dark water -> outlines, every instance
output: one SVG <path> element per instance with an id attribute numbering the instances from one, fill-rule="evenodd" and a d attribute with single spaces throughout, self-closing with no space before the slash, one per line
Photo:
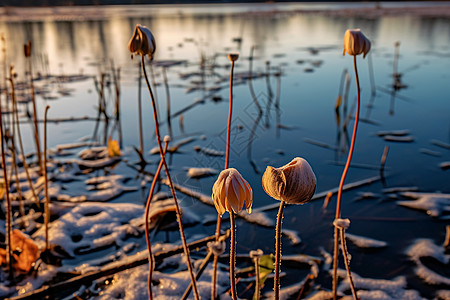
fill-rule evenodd
<path id="1" fill-rule="evenodd" d="M 351 56 L 342 56 L 343 35 L 347 28 L 360 28 L 372 42 L 372 48 L 368 58 L 357 57 L 361 86 L 361 116 L 353 161 L 355 167 L 350 169 L 345 183 L 377 176 L 379 163 L 385 146 L 389 146 L 384 185 L 381 181 L 344 193 L 342 215 L 351 219 L 350 233 L 387 241 L 389 247 L 375 251 L 362 251 L 350 245 L 353 271 L 364 277 L 391 279 L 399 275 L 406 275 L 411 288 L 419 290 L 424 297 L 432 297 L 434 288 L 417 279 L 413 272 L 414 266 L 403 252 L 417 238 L 430 238 L 437 244 L 443 243 L 447 221 L 430 218 L 424 213 L 399 206 L 383 189 L 393 187 L 417 187 L 420 192 L 450 192 L 449 171 L 440 168 L 439 163 L 450 160 L 450 150 L 432 144 L 431 139 L 450 143 L 450 59 L 450 19 L 407 16 L 365 17 L 344 17 L 322 14 L 290 13 L 281 11 L 289 6 L 279 6 L 278 13 L 238 13 L 256 9 L 252 6 L 235 7 L 231 6 L 210 7 L 198 6 L 162 8 L 158 7 L 99 9 L 99 17 L 92 20 L 66 20 L 0 21 L 0 32 L 4 32 L 7 42 L 7 61 L 16 64 L 18 79 L 23 78 L 24 59 L 21 46 L 29 39 L 33 44 L 33 70 L 56 75 L 80 73 L 99 77 L 100 72 L 109 72 L 112 63 L 121 69 L 121 116 L 125 157 L 132 162 L 138 160 L 131 146 L 138 146 L 137 95 L 138 59 L 131 60 L 127 44 L 136 23 L 148 26 L 155 36 L 157 45 L 156 62 L 164 60 L 184 60 L 182 64 L 167 68 L 172 115 L 201 98 L 205 101 L 183 113 L 184 121 L 181 129 L 178 116 L 171 119 L 174 142 L 193 135 L 197 140 L 180 148 L 180 152 L 169 156 L 174 182 L 210 195 L 215 176 L 196 180 L 187 177 L 185 167 L 202 167 L 223 168 L 225 158 L 208 156 L 193 150 L 194 145 L 225 151 L 229 92 L 228 81 L 230 64 L 225 55 L 230 52 L 240 52 L 240 57 L 236 64 L 235 74 L 248 73 L 251 47 L 255 46 L 253 68 L 254 74 L 271 74 L 253 79 L 253 87 L 264 112 L 260 117 L 252 98 L 247 80 L 235 81 L 232 138 L 230 166 L 237 168 L 254 189 L 254 209 L 275 202 L 261 188 L 261 177 L 267 165 L 280 167 L 298 155 L 308 160 L 317 177 L 317 193 L 338 186 L 347 153 L 346 139 L 350 139 L 353 125 L 351 116 L 346 133 L 341 129 L 346 117 L 341 106 L 339 125 L 335 114 L 335 103 L 340 90 L 342 72 L 347 69 L 350 79 L 347 100 L 347 115 L 353 115 L 356 96 L 355 78 Z M 334 208 L 333 202 L 324 213 L 321 200 L 301 206 L 287 206 L 283 228 L 297 231 L 302 240 L 301 244 L 292 247 L 287 239 L 283 242 L 283 253 L 320 256 L 319 247 L 332 252 Z M 47 101 L 38 96 L 40 112 L 49 103 L 49 118 L 96 116 L 97 94 L 92 80 L 61 84 L 73 90 L 69 96 Z M 274 230 L 238 221 L 238 253 L 260 248 L 266 253 L 272 253 Z M 82 137 L 93 135 L 94 121 L 49 124 L 49 147 L 76 141 Z M 147 90 L 142 88 L 146 152 L 155 146 L 153 118 Z M 160 66 L 154 66 L 163 136 L 169 132 L 166 120 L 166 95 Z M 193 210 L 200 215 L 213 218 L 217 211 L 191 198 L 180 195 L 182 206 Z M 389 142 L 378 136 L 377 131 L 408 130 L 414 141 L 409 143 Z M 131 176 L 126 185 L 140 186 L 141 180 L 132 169 L 122 163 L 111 172 Z M 113 201 L 143 203 L 148 189 L 125 194 Z M 214 232 L 214 225 L 200 224 L 187 230 L 187 234 L 202 233 L 209 235 Z M 205 59 L 204 77 L 192 76 L 186 79 L 179 75 L 200 72 L 201 56 Z M 395 91 L 393 75 L 395 64 L 403 85 Z M 203 80 L 206 88 L 187 93 L 187 88 L 195 86 L 193 82 Z M 26 147 L 30 152 L 34 149 L 28 126 L 23 125 L 24 135 L 30 137 Z M 372 199 L 356 200 L 363 191 L 376 194 Z M 110 111 L 114 92 L 112 84 L 106 94 Z M 283 285 L 299 282 L 296 276 L 285 276 Z M 288 274 L 304 274 L 295 267 L 284 266 Z M 423 148 L 438 152 L 440 156 L 427 155 L 421 152 Z M 329 148 L 312 145 L 309 140 L 319 141 Z M 158 156 L 145 155 L 152 162 L 157 164 Z M 69 192 L 76 194 L 76 184 L 69 185 Z M 276 209 L 267 213 L 275 221 Z M 156 167 L 153 163 L 146 168 L 153 173 Z M 213 87 L 222 87 L 213 93 L 206 89 Z M 396 58 L 395 42 L 400 42 Z M 53 92 L 61 86 L 52 85 Z"/>

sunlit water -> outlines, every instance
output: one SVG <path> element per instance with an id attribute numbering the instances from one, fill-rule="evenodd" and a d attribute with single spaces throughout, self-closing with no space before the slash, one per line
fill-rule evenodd
<path id="1" fill-rule="evenodd" d="M 432 144 L 431 139 L 450 143 L 450 60 L 450 20 L 443 18 L 424 18 L 411 16 L 361 17 L 341 17 L 323 14 L 289 13 L 290 9 L 314 9 L 318 6 L 289 4 L 272 6 L 159 6 L 95 8 L 98 14 L 90 20 L 61 20 L 56 16 L 28 21 L 0 20 L 0 32 L 5 33 L 7 62 L 16 64 L 19 81 L 24 79 L 23 43 L 32 40 L 34 72 L 56 75 L 81 74 L 99 77 L 102 72 L 110 73 L 111 64 L 120 69 L 122 142 L 126 160 L 133 162 L 138 160 L 132 146 L 139 147 L 138 128 L 138 56 L 131 60 L 127 44 L 136 23 L 150 27 L 157 41 L 156 62 L 164 60 L 184 60 L 183 64 L 167 68 L 172 115 L 201 98 L 204 102 L 183 113 L 183 129 L 178 116 L 171 119 L 174 142 L 190 136 L 196 137 L 195 141 L 180 148 L 178 153 L 169 156 L 173 181 L 209 195 L 215 178 L 188 179 L 185 167 L 202 167 L 223 168 L 225 158 L 207 156 L 194 150 L 195 145 L 224 151 L 229 101 L 229 62 L 225 55 L 230 52 L 240 52 L 240 57 L 236 64 L 235 74 L 248 72 L 250 49 L 254 45 L 253 73 L 266 73 L 268 63 L 271 75 L 253 79 L 253 86 L 264 113 L 259 117 L 247 82 L 235 82 L 230 166 L 237 168 L 254 189 L 254 209 L 274 202 L 261 188 L 261 177 L 267 165 L 279 167 L 298 155 L 308 160 L 317 176 L 317 193 L 338 186 L 347 153 L 337 150 L 351 135 L 354 119 L 350 118 L 346 134 L 341 129 L 345 118 L 342 107 L 338 128 L 334 106 L 340 90 L 342 72 L 347 69 L 350 77 L 347 111 L 353 116 L 356 91 L 352 56 L 342 56 L 343 35 L 347 28 L 360 28 L 373 43 L 368 59 L 357 58 L 362 93 L 361 116 L 353 162 L 371 167 L 350 169 L 346 183 L 376 176 L 384 148 L 389 145 L 384 186 L 381 181 L 344 193 L 342 215 L 352 220 L 349 232 L 389 242 L 387 248 L 374 252 L 363 252 L 352 246 L 352 270 L 361 275 L 388 279 L 406 274 L 412 287 L 429 296 L 433 288 L 423 283 L 412 274 L 413 267 L 403 253 L 415 238 L 431 238 L 439 245 L 444 239 L 446 222 L 431 218 L 420 212 L 398 206 L 382 189 L 392 187 L 417 187 L 424 192 L 450 192 L 449 171 L 440 168 L 439 163 L 450 160 L 449 150 Z M 319 256 L 319 246 L 332 253 L 334 205 L 330 204 L 326 213 L 321 211 L 322 199 L 313 203 L 286 207 L 283 228 L 298 231 L 303 242 L 291 247 L 288 240 L 283 241 L 283 254 L 301 253 Z M 70 95 L 52 101 L 37 97 L 40 119 L 46 105 L 50 105 L 49 119 L 88 116 L 96 118 L 98 98 L 93 78 L 85 81 L 61 84 L 73 90 Z M 238 221 L 238 253 L 260 248 L 266 253 L 272 253 L 274 230 Z M 73 142 L 93 134 L 95 121 L 48 124 L 48 147 Z M 146 152 L 155 146 L 153 117 L 147 90 L 142 85 L 145 145 Z M 158 86 L 154 88 L 158 99 L 163 135 L 169 132 L 166 120 L 166 94 L 160 66 L 153 66 Z M 206 60 L 205 87 L 223 87 L 214 93 L 200 89 L 187 93 L 187 89 L 203 78 L 195 76 L 184 79 L 179 75 L 199 71 L 202 55 Z M 193 210 L 204 218 L 215 219 L 216 210 L 180 194 L 182 206 Z M 387 142 L 375 133 L 389 130 L 409 130 L 414 139 L 411 143 Z M 122 163 L 110 172 L 131 176 L 126 185 L 140 186 L 141 180 L 132 169 Z M 395 42 L 400 42 L 398 68 L 404 88 L 393 92 Z M 114 201 L 144 203 L 149 184 L 144 190 L 122 195 Z M 199 225 L 188 229 L 188 234 L 213 234 L 216 225 Z M 23 126 L 27 151 L 35 151 L 28 124 Z M 106 92 L 109 112 L 113 112 L 114 87 L 111 82 Z M 153 163 L 146 169 L 154 173 L 158 157 L 147 154 L 146 158 Z M 374 199 L 356 200 L 361 192 L 374 192 Z M 80 183 L 67 184 L 68 193 L 77 194 Z M 422 148 L 439 152 L 440 157 L 421 153 Z M 296 283 L 298 279 L 287 275 L 282 284 Z M 329 149 L 312 144 L 306 140 L 315 140 L 327 145 Z M 282 270 L 295 275 L 295 269 L 285 265 Z M 267 213 L 275 220 L 277 212 L 273 210 Z M 170 237 L 176 241 L 179 235 L 175 231 Z M 340 8 L 323 4 L 319 8 Z M 166 235 L 160 234 L 155 237 L 163 241 Z M 373 66 L 373 82 L 371 76 L 370 61 Z M 104 126 L 100 124 L 101 141 Z M 111 136 L 119 138 L 115 130 Z"/>

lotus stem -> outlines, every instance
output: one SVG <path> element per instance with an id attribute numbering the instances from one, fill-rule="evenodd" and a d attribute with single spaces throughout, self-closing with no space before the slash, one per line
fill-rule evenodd
<path id="1" fill-rule="evenodd" d="M 276 252 L 275 259 L 275 264 L 274 291 L 274 298 L 275 300 L 279 300 L 279 296 L 280 284 L 279 279 L 281 264 L 281 242 L 282 226 L 282 222 L 285 204 L 285 201 L 281 200 L 279 209 L 277 217 L 276 232 L 276 239 L 275 248 Z"/>
<path id="2" fill-rule="evenodd" d="M 350 269 L 350 263 L 348 258 L 348 254 L 346 245 L 345 234 L 345 230 L 344 228 L 340 228 L 340 233 L 341 245 L 344 258 L 344 261 L 348 275 L 349 280 L 351 289 L 354 299 L 354 300 L 358 300 L 357 293 L 354 284 Z"/>
<path id="3" fill-rule="evenodd" d="M 17 193 L 17 197 L 19 202 L 19 210 L 21 218 L 25 217 L 25 211 L 24 206 L 21 189 L 20 186 L 19 174 L 18 170 L 16 153 L 15 144 L 15 126 L 13 126 L 13 130 L 11 138 L 11 146 L 12 166 L 12 170 L 10 171 L 14 171 L 15 181 Z M 22 222 L 21 220 L 22 225 L 24 224 L 22 218 Z M 14 116 L 12 118 L 14 121 Z"/>
<path id="4" fill-rule="evenodd" d="M 19 118 L 17 116 L 18 114 L 15 96 L 15 87 L 12 74 L 9 79 L 11 86 L 11 95 L 13 111 L 12 114 L 12 132 L 11 143 L 12 165 L 13 167 L 11 171 L 15 170 L 14 171 L 17 194 L 18 194 L 19 207 L 19 211 L 22 218 L 24 217 L 25 213 L 20 185 L 20 181 L 18 175 L 18 169 L 16 156 L 15 141 L 15 133 L 16 131 L 15 120 Z M 23 225 L 23 218 L 22 223 Z"/>
<path id="5" fill-rule="evenodd" d="M 9 184 L 7 170 L 5 150 L 5 146 L 6 142 L 4 129 L 3 126 L 3 118 L 2 105 L 0 105 L 0 123 L 1 145 L 1 160 L 3 175 L 5 189 L 6 205 L 6 234 L 5 232 L 6 238 L 6 263 L 8 267 L 9 279 L 13 279 L 12 262 L 11 236 L 12 232 L 12 215 L 10 195 L 9 188 Z"/>
<path id="6" fill-rule="evenodd" d="M 232 298 L 233 300 L 237 300 L 236 283 L 235 272 L 236 250 L 236 233 L 235 216 L 234 212 L 230 211 L 230 228 L 231 232 L 230 245 L 230 278 L 231 292 Z"/>
<path id="7" fill-rule="evenodd" d="M 148 197 L 145 210 L 145 234 L 148 251 L 149 267 L 148 283 L 148 287 L 149 299 L 153 299 L 152 288 L 152 278 L 154 267 L 154 259 L 152 253 L 150 237 L 149 230 L 149 214 L 151 201 L 153 196 L 156 184 L 158 180 L 163 163 L 161 159 L 157 169 L 157 170 L 153 178 L 153 180 Z M 168 146 L 168 141 L 165 143 L 163 155 L 166 153 Z"/>
<path id="8" fill-rule="evenodd" d="M 349 151 L 348 156 L 339 185 L 338 192 L 336 210 L 336 214 L 335 218 L 339 219 L 341 215 L 341 203 L 343 187 L 344 183 L 350 164 L 352 157 L 355 144 L 357 129 L 359 120 L 360 106 L 360 89 L 358 73 L 357 68 L 356 56 L 353 56 L 353 59 L 355 75 L 357 92 L 357 106 L 356 110 L 354 126 L 353 131 L 352 138 Z M 339 228 L 335 227 L 334 255 L 333 268 L 333 299 L 336 300 L 337 298 L 337 273 L 338 261 L 339 241 L 338 243 L 339 235 L 338 229 Z"/>
<path id="9" fill-rule="evenodd" d="M 172 195 L 174 199 L 175 208 L 176 208 L 177 219 L 179 227 L 180 235 L 183 245 L 184 252 L 186 256 L 187 265 L 193 285 L 194 293 L 196 299 L 200 299 L 190 257 L 189 249 L 188 249 L 181 220 L 181 214 L 176 195 L 171 178 L 168 166 L 167 165 L 164 154 L 160 138 L 159 125 L 155 101 L 149 81 L 146 73 L 144 56 L 141 54 L 141 63 L 144 76 L 150 96 L 152 103 L 155 125 L 155 129 L 156 137 L 161 156 L 161 160 L 163 164 L 169 184 Z"/>
<path id="10" fill-rule="evenodd" d="M 150 79 L 151 83 L 153 86 L 157 87 L 156 77 L 153 64 L 151 60 L 149 65 L 150 73 Z M 157 89 L 155 88 L 154 92 L 154 96 L 156 107 L 158 117 L 161 115 L 159 111 L 159 105 L 158 100 Z"/>
<path id="11" fill-rule="evenodd" d="M 37 116 L 37 110 L 35 96 L 34 85 L 33 81 L 32 68 L 31 57 L 32 56 L 28 57 L 28 70 L 30 78 L 30 90 L 33 109 L 33 115 L 34 131 L 34 135 L 36 147 L 38 159 L 40 174 L 43 174 L 42 157 L 40 146 L 39 130 Z"/>
<path id="12" fill-rule="evenodd" d="M 50 200 L 48 190 L 48 184 L 47 163 L 47 114 L 50 107 L 48 104 L 45 109 L 44 120 L 44 166 L 43 166 L 45 185 L 45 197 L 46 199 L 44 208 L 45 216 L 44 222 L 45 230 L 45 250 L 49 250 L 49 239 L 48 226 L 50 218 L 50 213 L 49 206 Z"/>
<path id="13" fill-rule="evenodd" d="M 227 136 L 226 149 L 225 164 L 224 169 L 228 169 L 229 165 L 230 139 L 231 131 L 232 110 L 233 106 L 233 76 L 235 60 L 231 60 L 230 79 L 230 90 L 229 111 L 227 127 Z M 212 286 L 212 299 L 216 299 L 216 288 L 217 276 L 218 256 L 214 255 L 213 267 Z M 219 213 L 217 217 L 216 230 L 216 242 L 220 239 L 221 222 L 222 218 Z"/>
<path id="14" fill-rule="evenodd" d="M 255 261 L 255 269 L 256 275 L 255 273 L 256 279 L 256 284 L 255 288 L 256 292 L 256 300 L 259 300 L 260 298 L 260 280 L 259 263 L 259 258 L 256 258 Z"/>
<path id="15" fill-rule="evenodd" d="M 142 90 L 141 92 L 142 86 L 142 71 L 141 64 L 139 61 L 138 70 L 139 68 L 138 87 L 138 122 L 139 130 L 140 154 L 143 156 L 144 147 L 143 136 L 142 113 Z"/>
<path id="16" fill-rule="evenodd" d="M 260 257 L 259 255 L 254 257 L 253 258 L 255 269 L 255 300 L 260 300 L 260 272 L 259 263 Z"/>
<path id="17" fill-rule="evenodd" d="M 212 300 L 216 299 L 216 289 L 217 275 L 218 261 L 219 257 L 216 255 L 214 255 L 213 266 L 212 284 L 211 297 Z M 220 237 L 220 232 L 221 222 L 222 218 L 220 214 L 218 214 L 217 219 L 216 227 L 216 231 L 215 235 L 216 241 L 218 241 Z"/>
<path id="18" fill-rule="evenodd" d="M 120 68 L 115 69 L 113 61 L 111 61 L 112 67 L 111 66 L 111 71 L 113 76 L 115 91 L 115 121 L 113 128 L 114 130 L 116 125 L 117 126 L 119 142 L 120 147 L 122 148 L 123 146 L 123 138 L 121 125 L 120 118 Z"/>
<path id="19" fill-rule="evenodd" d="M 39 199 L 37 195 L 29 172 L 29 168 L 25 155 L 21 133 L 20 126 L 20 124 L 18 116 L 18 111 L 17 102 L 15 98 L 15 87 L 14 82 L 11 77 L 10 80 L 12 89 L 11 93 L 12 93 L 13 110 L 13 114 L 14 122 L 17 128 L 17 136 L 19 143 L 20 152 L 22 153 L 23 157 L 23 165 L 28 183 L 33 196 L 33 198 L 37 206 L 40 207 Z"/>
<path id="20" fill-rule="evenodd" d="M 225 169 L 227 169 L 229 165 L 229 161 L 230 143 L 231 123 L 232 118 L 233 98 L 233 74 L 235 61 L 231 61 L 230 80 L 230 94 L 229 107 L 229 111 L 227 129 L 227 137 L 226 150 L 225 165 Z"/>

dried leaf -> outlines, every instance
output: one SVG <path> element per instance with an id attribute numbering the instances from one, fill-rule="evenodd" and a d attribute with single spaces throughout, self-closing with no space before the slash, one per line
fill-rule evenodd
<path id="1" fill-rule="evenodd" d="M 11 240 L 12 258 L 13 260 L 12 265 L 15 270 L 23 273 L 27 273 L 33 268 L 35 261 L 40 257 L 40 253 L 39 249 L 32 239 L 27 237 L 19 230 L 15 229 L 12 234 Z M 0 249 L 0 264 L 6 263 L 6 249 Z"/>
<path id="2" fill-rule="evenodd" d="M 108 138 L 108 156 L 111 157 L 120 157 L 121 155 L 120 147 L 119 146 L 117 140 L 113 140 L 110 138 Z"/>

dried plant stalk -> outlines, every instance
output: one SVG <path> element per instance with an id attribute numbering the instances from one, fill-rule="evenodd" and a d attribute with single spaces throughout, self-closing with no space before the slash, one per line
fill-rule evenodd
<path id="1" fill-rule="evenodd" d="M 178 202 L 171 178 L 169 170 L 165 158 L 163 154 L 163 150 L 160 137 L 158 117 L 156 110 L 156 105 L 152 90 L 149 82 L 145 67 L 145 62 L 144 57 L 145 56 L 141 55 L 141 64 L 144 76 L 150 96 L 152 103 L 153 112 L 155 124 L 155 129 L 156 137 L 161 157 L 166 174 L 169 184 L 172 195 L 174 199 L 175 209 L 176 207 L 177 220 L 179 227 L 180 235 L 183 245 L 185 256 L 186 254 L 187 265 L 193 285 L 194 293 L 196 299 L 200 299 L 195 278 L 193 271 L 192 263 L 190 257 L 189 249 L 188 249 L 181 219 L 181 214 Z"/>

